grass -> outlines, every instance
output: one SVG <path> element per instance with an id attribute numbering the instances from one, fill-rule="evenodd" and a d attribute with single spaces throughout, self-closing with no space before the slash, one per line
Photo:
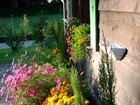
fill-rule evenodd
<path id="1" fill-rule="evenodd" d="M 7 62 L 12 62 L 13 58 L 18 59 L 16 58 L 20 58 L 20 56 L 24 53 L 25 53 L 26 50 L 32 51 L 36 51 L 35 50 L 37 46 L 27 46 L 29 47 L 24 48 L 26 47 L 21 48 L 18 53 L 14 54 L 14 52 L 13 54 L 10 48 L 6 49 L 0 49 L 0 62 L 6 63 Z"/>
<path id="2" fill-rule="evenodd" d="M 62 14 L 49 14 L 43 15 L 39 14 L 41 15 L 27 16 L 28 22 L 28 28 L 27 32 L 30 33 L 32 33 L 33 24 L 37 19 L 43 17 L 41 16 L 45 16 L 46 19 L 50 22 L 54 22 L 55 20 L 60 21 L 62 21 L 62 16 L 63 18 Z M 21 22 L 23 17 L 13 17 L 13 21 L 15 28 L 19 29 Z M 0 18 L 0 22 L 5 23 L 3 24 L 8 25 L 11 21 L 11 17 L 8 17 L 4 18 Z M 1 32 L 0 34 L 1 36 Z"/>
<path id="3" fill-rule="evenodd" d="M 16 54 L 12 53 L 11 49 L 10 48 L 8 49 L 0 49 L 0 62 L 12 62 L 13 58 L 20 58 L 21 55 L 27 50 L 29 50 L 29 52 L 34 52 L 37 46 L 29 46 L 31 47 L 24 48 L 24 47 L 20 49 L 21 50 L 17 53 Z M 53 24 L 57 22 L 58 21 L 62 22 L 62 14 L 48 14 L 50 15 L 45 15 L 45 19 L 46 17 L 48 21 Z M 39 18 L 43 16 L 41 15 L 37 15 L 33 16 L 27 16 L 29 26 L 27 31 L 28 33 L 32 33 L 33 23 Z M 14 17 L 13 19 L 15 28 L 19 29 L 22 18 L 23 17 Z M 7 17 L 9 18 L 0 18 L 0 21 L 8 25 L 10 23 L 11 19 L 11 17 Z M 52 45 L 51 47 L 53 48 Z M 1 32 L 0 34 L 1 36 Z"/>

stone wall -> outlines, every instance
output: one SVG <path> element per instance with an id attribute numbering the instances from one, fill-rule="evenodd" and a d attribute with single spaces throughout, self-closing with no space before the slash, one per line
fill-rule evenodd
<path id="1" fill-rule="evenodd" d="M 116 75 L 117 79 L 116 89 L 117 93 L 116 97 L 117 105 L 140 105 L 140 4 L 139 0 L 100 0 L 99 8 L 100 14 L 99 26 L 100 30 L 100 41 L 102 44 L 102 35 L 104 34 L 106 37 L 107 41 L 109 44 L 116 43 L 126 48 L 127 48 L 128 52 L 124 59 L 120 61 L 114 60 L 115 70 Z M 96 57 L 95 55 L 94 60 Z"/>

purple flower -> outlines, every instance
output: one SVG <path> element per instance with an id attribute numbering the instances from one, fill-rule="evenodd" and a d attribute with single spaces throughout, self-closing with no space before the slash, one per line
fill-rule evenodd
<path id="1" fill-rule="evenodd" d="M 44 80 L 40 80 L 39 83 L 39 85 L 44 85 Z"/>
<path id="2" fill-rule="evenodd" d="M 56 92 L 57 91 L 59 90 L 62 83 L 60 78 L 56 78 L 55 81 L 56 85 L 57 84 L 55 88 Z"/>
<path id="3" fill-rule="evenodd" d="M 29 95 L 32 97 L 36 97 L 38 93 L 36 88 L 31 88 L 33 89 L 29 90 Z"/>
<path id="4" fill-rule="evenodd" d="M 83 76 L 84 72 L 83 70 L 81 73 L 80 71 L 80 76 Z"/>
<path id="5" fill-rule="evenodd" d="M 50 67 L 52 66 L 46 65 L 45 65 L 43 74 L 53 74 L 55 72 L 54 68 Z"/>

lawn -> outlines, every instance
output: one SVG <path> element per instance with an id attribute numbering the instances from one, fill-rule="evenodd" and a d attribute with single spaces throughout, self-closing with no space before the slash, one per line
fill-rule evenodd
<path id="1" fill-rule="evenodd" d="M 32 33 L 32 30 L 34 23 L 35 22 L 39 19 L 44 16 L 49 22 L 60 21 L 62 21 L 63 15 L 61 14 L 44 14 L 46 15 L 41 15 L 27 16 L 28 22 L 28 26 L 27 33 Z M 13 23 L 15 28 L 19 29 L 19 28 L 21 24 L 22 18 L 24 17 L 13 17 Z M 0 18 L 0 24 L 3 23 L 6 25 L 7 25 L 11 22 L 12 18 L 11 17 L 7 17 L 5 18 Z M 1 36 L 1 32 L 0 34 Z"/>
<path id="2" fill-rule="evenodd" d="M 18 58 L 27 50 L 29 50 L 31 53 L 31 51 L 35 51 L 36 47 L 37 46 L 29 46 L 31 47 L 24 48 L 23 46 L 22 50 L 21 48 L 19 52 L 15 54 L 13 53 L 12 52 L 10 48 L 8 49 L 0 49 L 0 62 L 10 62 L 14 59 L 12 58 Z M 33 28 L 33 26 L 34 22 L 43 16 L 50 22 L 48 23 L 54 23 L 56 21 L 61 21 L 62 23 L 62 14 L 49 14 L 44 15 L 41 15 L 27 16 L 28 22 L 29 25 L 27 29 L 27 33 L 28 33 L 32 34 Z M 13 21 L 15 28 L 19 29 L 22 19 L 22 17 L 15 17 L 14 16 Z M 11 22 L 11 17 L 7 17 L 9 18 L 1 18 L 0 21 L 7 25 Z M 0 42 L 3 42 L 2 38 L 1 40 L 0 38 Z M 0 34 L 1 36 L 1 32 Z"/>
<path id="3" fill-rule="evenodd" d="M 26 47 L 21 48 L 18 53 L 14 54 L 14 52 L 13 54 L 10 48 L 6 49 L 0 49 L 0 62 L 5 62 L 3 63 L 8 62 L 12 62 L 13 58 L 17 59 L 20 58 L 21 55 L 25 53 L 26 50 L 31 52 L 35 51 L 35 50 L 37 46 L 33 45 L 35 46 L 29 46 L 25 48 Z"/>

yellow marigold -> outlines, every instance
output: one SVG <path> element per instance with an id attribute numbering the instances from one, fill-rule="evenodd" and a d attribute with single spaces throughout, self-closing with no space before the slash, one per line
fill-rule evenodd
<path id="1" fill-rule="evenodd" d="M 53 95 L 55 96 L 51 97 L 52 101 L 58 100 L 56 99 L 58 98 L 57 95 Z"/>
<path id="2" fill-rule="evenodd" d="M 64 91 L 64 96 L 67 96 L 68 94 L 67 90 L 65 93 Z"/>
<path id="3" fill-rule="evenodd" d="M 89 101 L 87 99 L 84 103 L 87 105 L 88 103 L 89 105 Z"/>
<path id="4" fill-rule="evenodd" d="M 64 82 L 61 84 L 66 85 L 66 81 L 62 81 Z"/>
<path id="5" fill-rule="evenodd" d="M 42 105 L 47 105 L 48 101 L 47 97 L 46 99 L 43 103 Z"/>
<path id="6" fill-rule="evenodd" d="M 62 98 L 64 102 L 64 104 L 67 104 L 69 98 L 67 96 L 63 96 L 63 98 Z"/>
<path id="7" fill-rule="evenodd" d="M 68 100 L 68 104 L 71 104 L 74 100 L 74 96 L 71 96 Z"/>
<path id="8" fill-rule="evenodd" d="M 61 86 L 60 91 L 62 93 L 66 91 L 65 87 L 63 86 Z"/>
<path id="9" fill-rule="evenodd" d="M 54 100 L 52 98 L 48 98 L 48 102 L 47 105 L 54 105 Z"/>
<path id="10" fill-rule="evenodd" d="M 63 105 L 63 100 L 61 99 L 60 98 L 56 104 L 57 105 Z"/>
<path id="11" fill-rule="evenodd" d="M 64 96 L 64 93 L 60 93 L 58 96 L 59 100 L 60 99 Z"/>

